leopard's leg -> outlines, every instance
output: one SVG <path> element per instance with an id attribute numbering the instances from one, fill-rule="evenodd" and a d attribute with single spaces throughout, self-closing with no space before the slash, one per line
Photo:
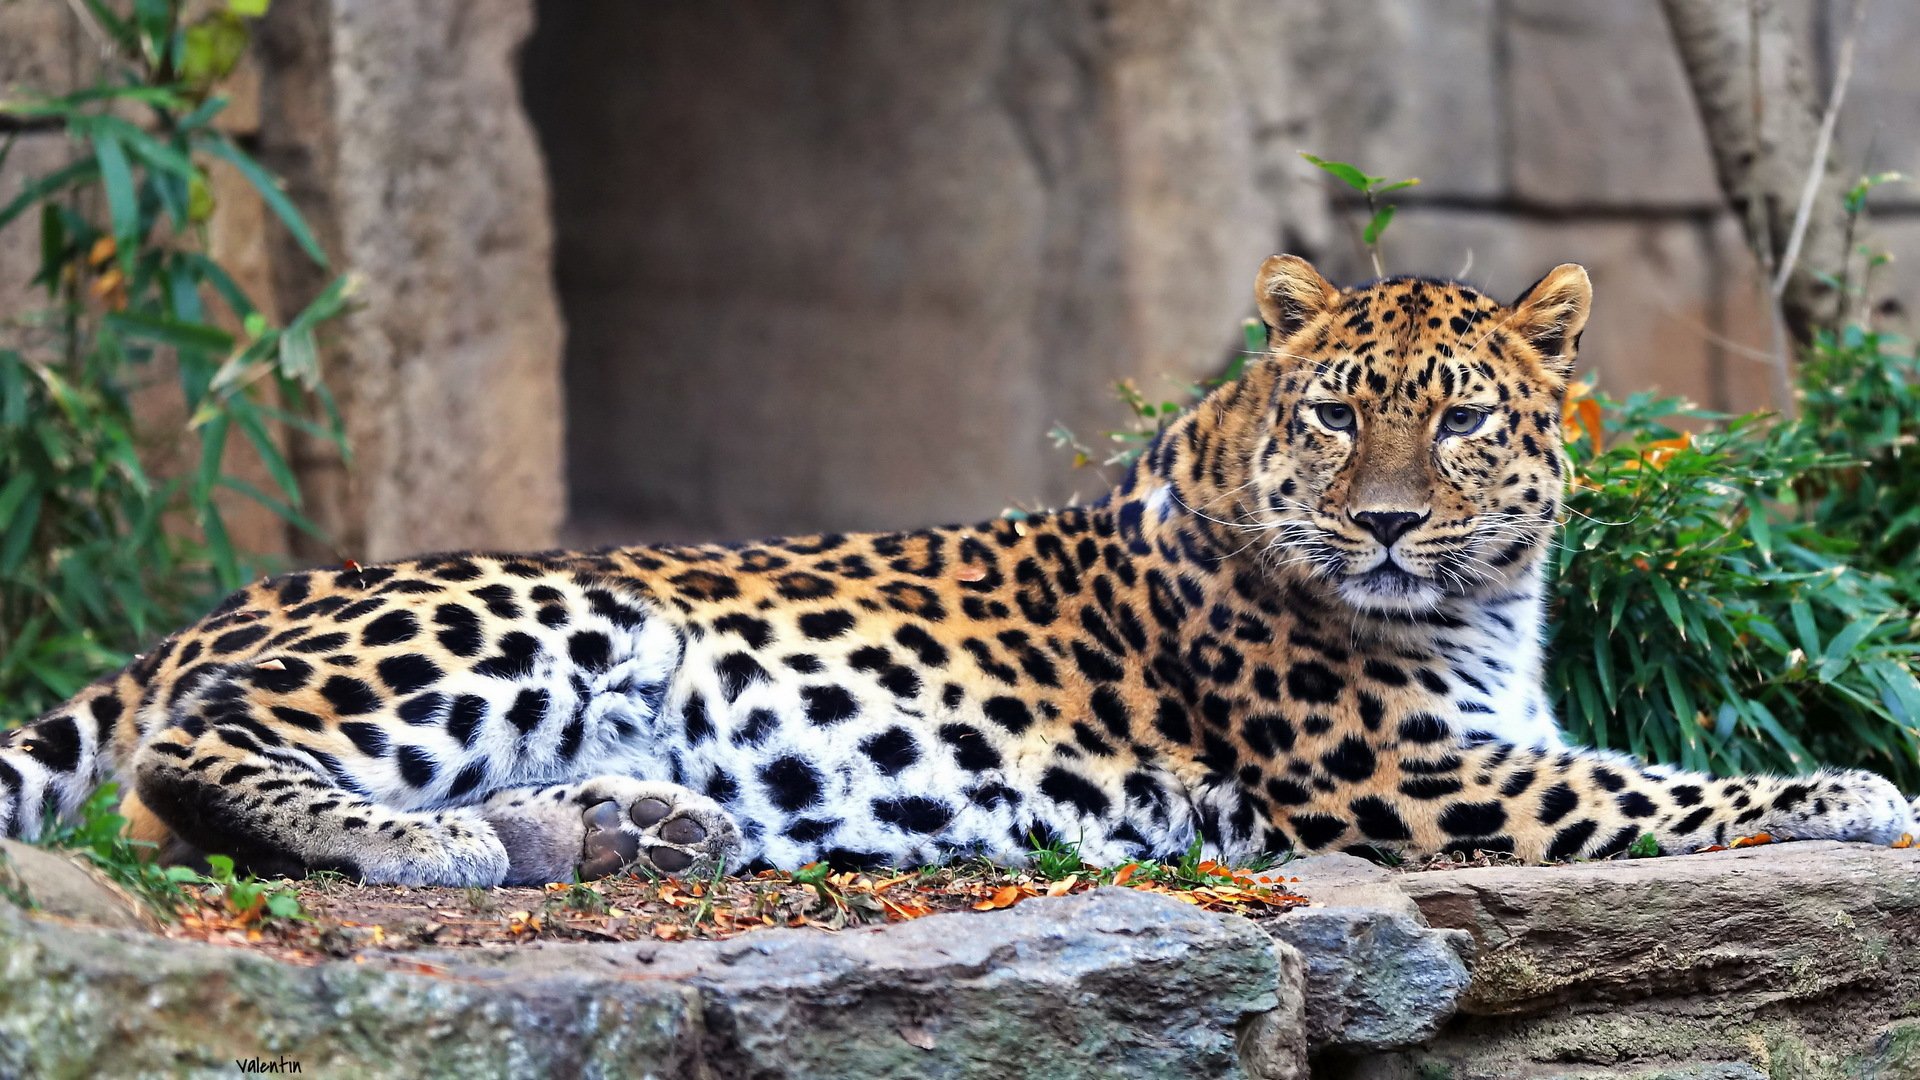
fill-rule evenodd
<path id="1" fill-rule="evenodd" d="M 1760 833 L 1787 840 L 1822 839 L 1888 844 L 1915 830 L 1915 807 L 1888 780 L 1863 770 L 1828 770 L 1806 777 L 1749 776 L 1723 779 L 1679 770 L 1646 767 L 1622 755 L 1585 749 L 1538 750 L 1491 742 L 1463 746 L 1437 739 L 1420 748 L 1416 739 L 1381 757 L 1373 794 L 1355 798 L 1352 792 L 1316 799 L 1291 817 L 1294 830 L 1310 848 L 1330 848 L 1369 843 L 1419 854 L 1465 849 L 1508 850 L 1531 862 L 1604 857 L 1621 853 L 1650 833 L 1662 853 L 1679 855 Z"/>
<path id="2" fill-rule="evenodd" d="M 736 823 L 714 800 L 679 785 L 603 775 L 580 783 L 499 791 L 478 808 L 505 846 L 510 862 L 506 884 L 525 884 L 596 879 L 630 869 L 700 878 L 726 866 L 739 850 L 740 832 Z"/>
<path id="3" fill-rule="evenodd" d="M 409 885 L 497 885 L 507 876 L 507 852 L 489 824 L 473 809 L 410 811 L 390 808 L 345 787 L 301 751 L 264 749 L 243 731 L 220 725 L 192 735 L 187 725 L 161 731 L 135 756 L 133 768 L 139 802 L 185 844 L 205 852 L 226 854 L 251 873 L 295 876 L 327 868 L 372 882 Z"/>

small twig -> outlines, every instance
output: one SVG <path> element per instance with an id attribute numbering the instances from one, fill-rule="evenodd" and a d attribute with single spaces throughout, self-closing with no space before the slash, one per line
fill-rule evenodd
<path id="1" fill-rule="evenodd" d="M 1367 245 L 1368 251 L 1376 277 L 1385 277 L 1384 268 L 1379 239 L 1376 234 L 1375 240 Z M 1370 190 L 1364 192 L 1369 212 L 1369 221 L 1372 221 L 1378 210 L 1374 193 Z"/>
<path id="2" fill-rule="evenodd" d="M 1763 154 L 1765 134 L 1765 98 L 1762 72 L 1761 25 L 1759 0 L 1749 0 L 1748 7 L 1749 24 L 1748 57 L 1753 120 L 1751 128 L 1752 141 L 1749 150 L 1753 161 L 1758 162 Z M 1758 168 L 1748 171 L 1747 213 L 1754 227 L 1754 249 L 1766 278 L 1771 279 L 1776 264 L 1766 200 Z"/>
<path id="3" fill-rule="evenodd" d="M 1769 326 L 1768 354 L 1774 403 L 1783 416 L 1791 419 L 1797 412 L 1780 301 L 1771 294 L 1765 283 L 1773 276 L 1777 263 L 1773 246 L 1770 217 L 1760 172 L 1757 168 L 1750 171 L 1747 213 L 1752 225 L 1753 247 L 1761 269 L 1760 300 L 1768 312 Z M 1764 153 L 1766 109 L 1763 74 L 1761 0 L 1748 0 L 1748 57 L 1753 116 L 1751 154 L 1754 161 L 1759 161 Z"/>
<path id="4" fill-rule="evenodd" d="M 1867 212 L 1864 197 L 1860 209 L 1847 215 L 1841 266 L 1839 277 L 1841 287 L 1837 305 L 1838 317 L 1843 319 L 1847 304 L 1847 298 L 1852 295 L 1852 263 L 1855 252 L 1855 237 Z M 1859 171 L 1863 181 L 1870 177 L 1872 164 L 1876 157 L 1880 132 L 1877 124 L 1869 137 L 1866 147 L 1861 157 Z M 1870 259 L 1868 264 L 1862 272 L 1870 276 L 1871 264 Z M 1865 282 L 1862 287 L 1864 298 Z M 1865 322 L 1864 315 L 1860 321 Z"/>
<path id="5" fill-rule="evenodd" d="M 1699 319 L 1680 315 L 1676 312 L 1668 312 L 1692 330 L 1702 335 L 1703 339 L 1719 347 L 1753 362 L 1773 362 L 1775 358 L 1773 354 L 1756 346 L 1745 344 L 1711 329 Z"/>
<path id="6" fill-rule="evenodd" d="M 1852 71 L 1855 48 L 1869 0 L 1855 0 L 1848 32 L 1842 43 L 1838 64 L 1827 107 L 1818 132 L 1807 177 L 1791 228 L 1787 245 L 1777 268 L 1771 291 L 1776 303 L 1783 297 L 1801 248 L 1828 159 L 1833 135 Z"/>
<path id="7" fill-rule="evenodd" d="M 83 0 L 67 0 L 67 4 L 83 28 L 102 48 L 106 55 L 116 55 L 119 50 L 118 43 L 111 38 L 87 8 Z"/>

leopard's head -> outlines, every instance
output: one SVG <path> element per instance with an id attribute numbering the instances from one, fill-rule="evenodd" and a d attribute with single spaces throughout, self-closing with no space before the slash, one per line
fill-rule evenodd
<path id="1" fill-rule="evenodd" d="M 1508 306 L 1459 283 L 1400 276 L 1342 291 L 1297 256 L 1274 256 L 1260 268 L 1255 294 L 1269 333 L 1263 416 L 1243 431 L 1250 475 L 1235 502 L 1270 540 L 1265 549 L 1272 565 L 1305 569 L 1358 609 L 1407 612 L 1430 609 L 1449 596 L 1477 595 L 1504 588 L 1540 559 L 1555 529 L 1567 468 L 1561 432 L 1562 405 L 1592 296 L 1588 274 L 1575 264 L 1557 266 Z"/>

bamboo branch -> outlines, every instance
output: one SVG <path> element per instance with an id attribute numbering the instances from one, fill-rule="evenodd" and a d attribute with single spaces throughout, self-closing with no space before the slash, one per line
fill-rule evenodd
<path id="1" fill-rule="evenodd" d="M 1821 136 L 1823 112 L 1783 16 L 1771 2 L 1756 0 L 1753 7 L 1716 0 L 1660 0 L 1688 78 L 1715 163 L 1719 185 L 1740 218 L 1756 257 L 1768 272 L 1767 296 L 1774 296 L 1773 281 L 1786 277 L 1777 302 L 1788 335 L 1803 344 L 1837 319 L 1833 285 L 1845 263 L 1845 216 L 1837 165 Z M 1795 234 L 1800 238 L 1789 263 L 1787 243 Z M 1795 210 L 1805 204 L 1804 218 Z"/>

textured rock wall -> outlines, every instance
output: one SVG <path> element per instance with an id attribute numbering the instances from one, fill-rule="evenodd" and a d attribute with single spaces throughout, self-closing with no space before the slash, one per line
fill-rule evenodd
<path id="1" fill-rule="evenodd" d="M 798 5 L 772 0 L 659 5 L 570 1 L 546 4 L 525 65 L 530 107 L 543 134 L 557 191 L 558 272 L 570 322 L 568 377 L 574 505 L 588 519 L 613 519 L 618 534 L 694 536 L 922 523 L 991 515 L 1013 502 L 1062 502 L 1074 481 L 1044 435 L 1059 420 L 1092 439 L 1118 422 L 1110 384 L 1126 376 L 1196 377 L 1217 370 L 1238 343 L 1254 268 L 1290 228 L 1318 235 L 1326 226 L 1317 198 L 1288 167 L 1300 130 L 1284 39 L 1295 18 L 1244 2 L 905 5 L 865 0 Z"/>
<path id="2" fill-rule="evenodd" d="M 1330 214 L 1329 189 L 1294 153 L 1306 148 L 1426 183 L 1406 194 L 1385 246 L 1388 271 L 1467 275 L 1511 296 L 1561 260 L 1588 264 L 1599 299 L 1584 345 L 1588 369 L 1615 393 L 1652 387 L 1732 410 L 1766 405 L 1765 330 L 1748 251 L 1722 203 L 1693 103 L 1655 0 L 1572 5 L 1553 0 L 1357 0 L 1353 2 L 893 5 L 850 0 L 804 5 L 745 0 L 676 7 L 547 0 L 523 72 L 556 187 L 560 287 L 572 330 L 567 372 L 575 532 L 590 537 L 734 535 L 964 519 L 1098 489 L 1045 446 L 1055 420 L 1093 436 L 1122 420 L 1109 384 L 1132 375 L 1152 392 L 1217 369 L 1248 310 L 1247 279 L 1263 253 L 1296 249 L 1349 281 L 1372 275 L 1348 228 L 1357 213 Z M 1920 33 L 1912 13 L 1880 5 L 1860 73 L 1844 160 L 1902 165 L 1916 143 L 1902 57 Z M 1841 4 L 1784 0 L 1817 71 L 1830 68 Z M 1885 239 L 1896 252 L 1920 242 L 1919 201 L 1887 198 Z"/>
<path id="3" fill-rule="evenodd" d="M 540 547 L 551 542 L 563 511 L 565 492 L 560 384 L 561 325 L 552 287 L 547 192 L 540 156 L 520 106 L 513 58 L 532 21 L 530 0 L 458 0 L 397 4 L 373 0 L 284 0 L 272 7 L 264 33 L 263 128 L 270 138 L 265 155 L 319 224 L 339 267 L 362 279 L 356 302 L 325 361 L 347 421 L 355 461 L 346 469 L 322 447 L 304 446 L 300 465 L 324 505 L 319 518 L 335 533 L 334 550 L 360 559 L 473 546 Z M 304 299 L 323 279 L 283 243 L 274 254 L 284 291 Z"/>

